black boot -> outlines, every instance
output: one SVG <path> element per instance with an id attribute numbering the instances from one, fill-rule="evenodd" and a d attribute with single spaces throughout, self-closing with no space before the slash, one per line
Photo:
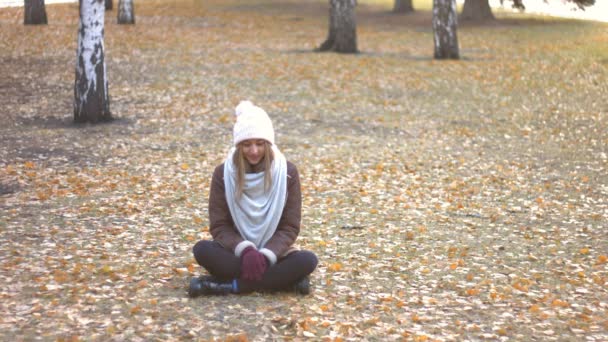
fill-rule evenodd
<path id="1" fill-rule="evenodd" d="M 188 291 L 188 295 L 192 298 L 202 295 L 223 295 L 228 294 L 233 292 L 233 288 L 232 283 L 220 282 L 215 278 L 211 276 L 203 276 L 191 279 Z"/>
<path id="2" fill-rule="evenodd" d="M 306 295 L 310 294 L 310 280 L 309 276 L 305 276 L 294 284 L 293 287 L 294 291 L 299 294 Z"/>

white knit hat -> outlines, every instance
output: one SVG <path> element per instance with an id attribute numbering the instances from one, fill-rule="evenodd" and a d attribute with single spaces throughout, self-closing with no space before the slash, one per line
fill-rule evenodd
<path id="1" fill-rule="evenodd" d="M 274 145 L 274 131 L 272 123 L 267 113 L 262 108 L 255 106 L 251 101 L 241 101 L 235 109 L 236 121 L 233 130 L 234 147 L 244 140 L 253 139 L 264 139 Z"/>

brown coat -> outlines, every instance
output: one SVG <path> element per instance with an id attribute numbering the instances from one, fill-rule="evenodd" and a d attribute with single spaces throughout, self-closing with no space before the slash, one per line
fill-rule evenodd
<path id="1" fill-rule="evenodd" d="M 274 234 L 263 248 L 271 250 L 279 259 L 284 256 L 295 250 L 294 244 L 300 229 L 302 200 L 299 176 L 298 170 L 294 164 L 288 161 L 287 164 L 287 197 L 285 206 L 277 228 Z M 212 178 L 209 200 L 209 210 L 210 232 L 214 240 L 218 242 L 225 248 L 229 249 L 234 253 L 236 246 L 244 240 L 236 228 L 230 213 L 226 200 L 224 178 L 224 163 L 215 168 Z"/>

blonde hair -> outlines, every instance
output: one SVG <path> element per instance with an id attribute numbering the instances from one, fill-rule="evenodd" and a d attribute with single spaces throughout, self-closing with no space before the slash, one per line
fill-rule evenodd
<path id="1" fill-rule="evenodd" d="M 274 154 L 272 150 L 272 145 L 269 141 L 264 141 L 264 156 L 260 164 L 254 168 L 247 160 L 243 152 L 243 148 L 241 143 L 237 144 L 236 150 L 233 156 L 233 162 L 236 168 L 236 198 L 241 198 L 243 192 L 245 181 L 245 174 L 249 172 L 257 172 L 264 171 L 264 185 L 265 191 L 269 190 L 272 183 L 272 177 L 271 166 L 274 159 Z"/>

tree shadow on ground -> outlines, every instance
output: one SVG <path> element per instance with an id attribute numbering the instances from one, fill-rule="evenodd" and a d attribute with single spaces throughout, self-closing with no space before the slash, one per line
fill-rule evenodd
<path id="1" fill-rule="evenodd" d="M 433 57 L 432 50 L 429 50 L 429 54 L 421 55 L 414 55 L 403 52 L 389 52 L 367 51 L 363 50 L 355 54 L 346 54 L 355 57 L 359 56 L 361 57 L 384 58 L 390 58 L 401 59 L 416 62 L 421 62 L 438 61 Z M 460 60 L 472 62 L 494 60 L 494 58 L 482 57 L 474 56 L 481 52 L 476 49 L 461 49 L 461 55 Z M 308 54 L 329 53 L 336 53 L 334 52 L 320 52 L 314 49 L 291 49 L 287 50 L 276 51 L 288 54 L 300 54 L 304 55 Z"/>

